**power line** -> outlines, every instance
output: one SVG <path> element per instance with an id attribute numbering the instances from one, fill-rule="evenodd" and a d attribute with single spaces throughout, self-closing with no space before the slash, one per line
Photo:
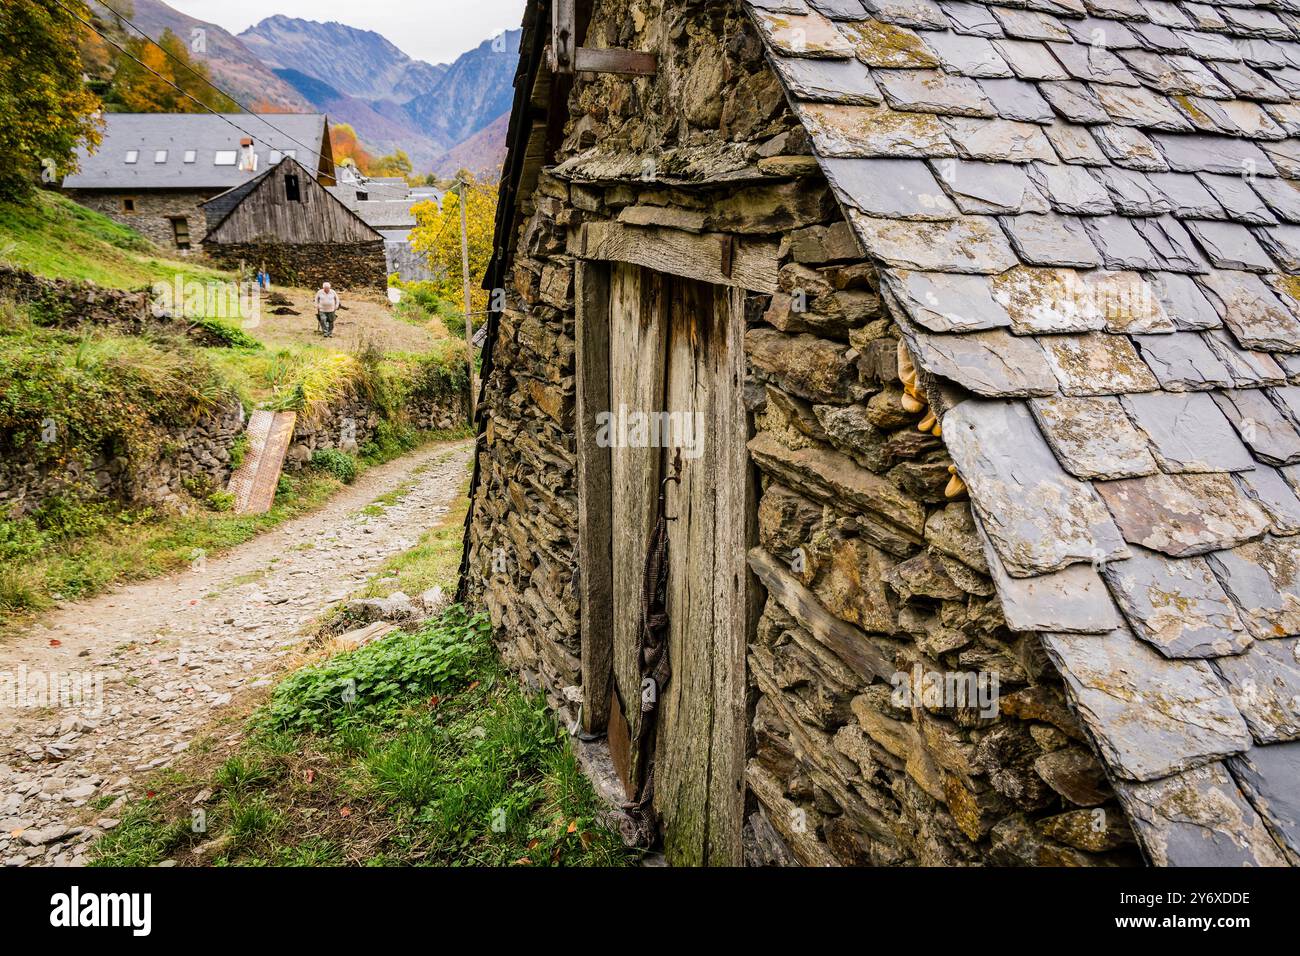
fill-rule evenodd
<path id="1" fill-rule="evenodd" d="M 60 0 L 54 0 L 54 2 L 120 52 L 125 55 L 144 69 L 208 112 L 217 117 L 251 139 L 266 141 L 264 137 L 257 136 L 237 124 L 226 115 L 215 110 L 175 84 L 171 80 L 154 70 L 112 39 L 98 29 L 90 22 L 79 16 L 77 12 L 69 7 Z M 317 167 L 322 153 L 318 150 L 301 143 L 294 139 L 264 120 L 260 120 L 270 127 L 285 136 L 289 141 L 301 146 L 317 157 Z M 237 101 L 209 82 L 213 87 L 239 105 Z M 258 115 L 253 114 L 241 105 L 240 108 L 252 115 Z M 114 11 L 115 15 L 122 16 Z"/>
<path id="2" fill-rule="evenodd" d="M 194 69 L 191 64 L 176 56 L 148 35 L 124 15 L 115 9 L 105 0 L 95 0 L 121 21 L 127 24 L 143 38 L 152 44 L 167 57 L 182 66 L 198 79 L 228 99 L 246 113 L 257 116 L 260 121 L 292 142 L 304 148 L 317 157 L 317 165 L 319 165 L 320 151 L 297 140 L 265 119 L 262 114 L 255 113 L 241 103 L 231 94 L 219 87 L 207 76 Z"/>

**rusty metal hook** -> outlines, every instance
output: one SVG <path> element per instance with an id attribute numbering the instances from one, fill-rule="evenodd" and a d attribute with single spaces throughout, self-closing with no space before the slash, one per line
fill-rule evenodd
<path id="1" fill-rule="evenodd" d="M 677 515 L 670 516 L 666 514 L 666 487 L 669 482 L 675 482 L 680 485 L 681 460 L 680 449 L 678 449 L 675 456 L 673 466 L 673 473 L 660 482 L 659 509 L 667 521 L 677 520 Z"/>

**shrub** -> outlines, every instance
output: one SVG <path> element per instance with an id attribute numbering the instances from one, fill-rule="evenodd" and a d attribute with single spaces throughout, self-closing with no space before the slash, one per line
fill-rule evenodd
<path id="1" fill-rule="evenodd" d="M 191 327 L 200 330 L 199 338 L 203 345 L 220 346 L 242 349 L 257 350 L 263 348 L 262 343 L 239 328 L 227 324 L 215 318 L 202 317 L 191 320 Z"/>
<path id="2" fill-rule="evenodd" d="M 208 505 L 213 511 L 222 512 L 230 511 L 233 507 L 235 502 L 235 494 L 224 490 L 217 490 L 207 496 L 207 501 Z"/>
<path id="3" fill-rule="evenodd" d="M 411 633 L 397 632 L 384 639 L 292 673 L 276 689 L 265 713 L 266 722 L 273 728 L 297 731 L 335 730 L 350 718 L 363 713 L 380 723 L 396 719 L 404 705 L 434 693 L 445 693 L 464 684 L 490 649 L 487 638 L 490 628 L 485 614 L 473 615 L 457 604 Z"/>
<path id="4" fill-rule="evenodd" d="M 345 483 L 350 483 L 355 479 L 357 472 L 357 459 L 351 455 L 336 449 L 318 449 L 312 453 L 310 460 L 310 466 L 314 469 L 330 474 Z"/>

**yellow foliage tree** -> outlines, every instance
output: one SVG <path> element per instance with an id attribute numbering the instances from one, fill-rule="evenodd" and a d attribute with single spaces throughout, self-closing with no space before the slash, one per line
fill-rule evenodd
<path id="1" fill-rule="evenodd" d="M 458 184 L 444 196 L 441 207 L 431 201 L 418 204 L 413 209 L 417 223 L 410 236 L 413 249 L 423 254 L 435 277 L 432 281 L 436 295 L 461 309 L 463 303 L 460 216 L 460 188 Z M 472 305 L 476 326 L 481 323 L 481 315 L 488 307 L 489 295 L 481 286 L 492 255 L 497 198 L 497 186 L 476 183 L 470 175 L 462 173 L 460 181 L 464 183 Z"/>

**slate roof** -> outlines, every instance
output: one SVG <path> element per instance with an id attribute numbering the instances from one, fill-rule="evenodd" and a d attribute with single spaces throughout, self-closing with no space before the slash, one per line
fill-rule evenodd
<path id="1" fill-rule="evenodd" d="M 942 434 L 970 494 L 1008 622 L 1014 629 L 1041 633 L 1152 863 L 1173 865 L 1300 864 L 1300 277 L 1300 0 L 1008 0 L 1000 5 L 960 0 L 746 0 L 751 15 L 862 247 L 881 265 L 883 288 L 942 415 Z"/>
<path id="2" fill-rule="evenodd" d="M 260 172 L 273 166 L 272 151 L 292 155 L 309 170 L 318 167 L 327 123 L 325 114 L 273 114 L 264 119 L 255 113 L 217 114 L 198 113 L 166 114 L 106 113 L 102 141 L 94 153 L 88 153 L 84 146 L 78 148 L 79 171 L 64 178 L 63 188 L 132 190 L 164 188 L 225 190 L 253 178 L 235 165 L 214 165 L 215 152 L 237 150 L 244 135 L 232 123 L 252 134 Z M 166 162 L 155 163 L 155 152 L 167 150 Z M 194 163 L 183 162 L 186 150 L 196 151 Z M 136 163 L 125 162 L 128 150 L 138 152 Z"/>

